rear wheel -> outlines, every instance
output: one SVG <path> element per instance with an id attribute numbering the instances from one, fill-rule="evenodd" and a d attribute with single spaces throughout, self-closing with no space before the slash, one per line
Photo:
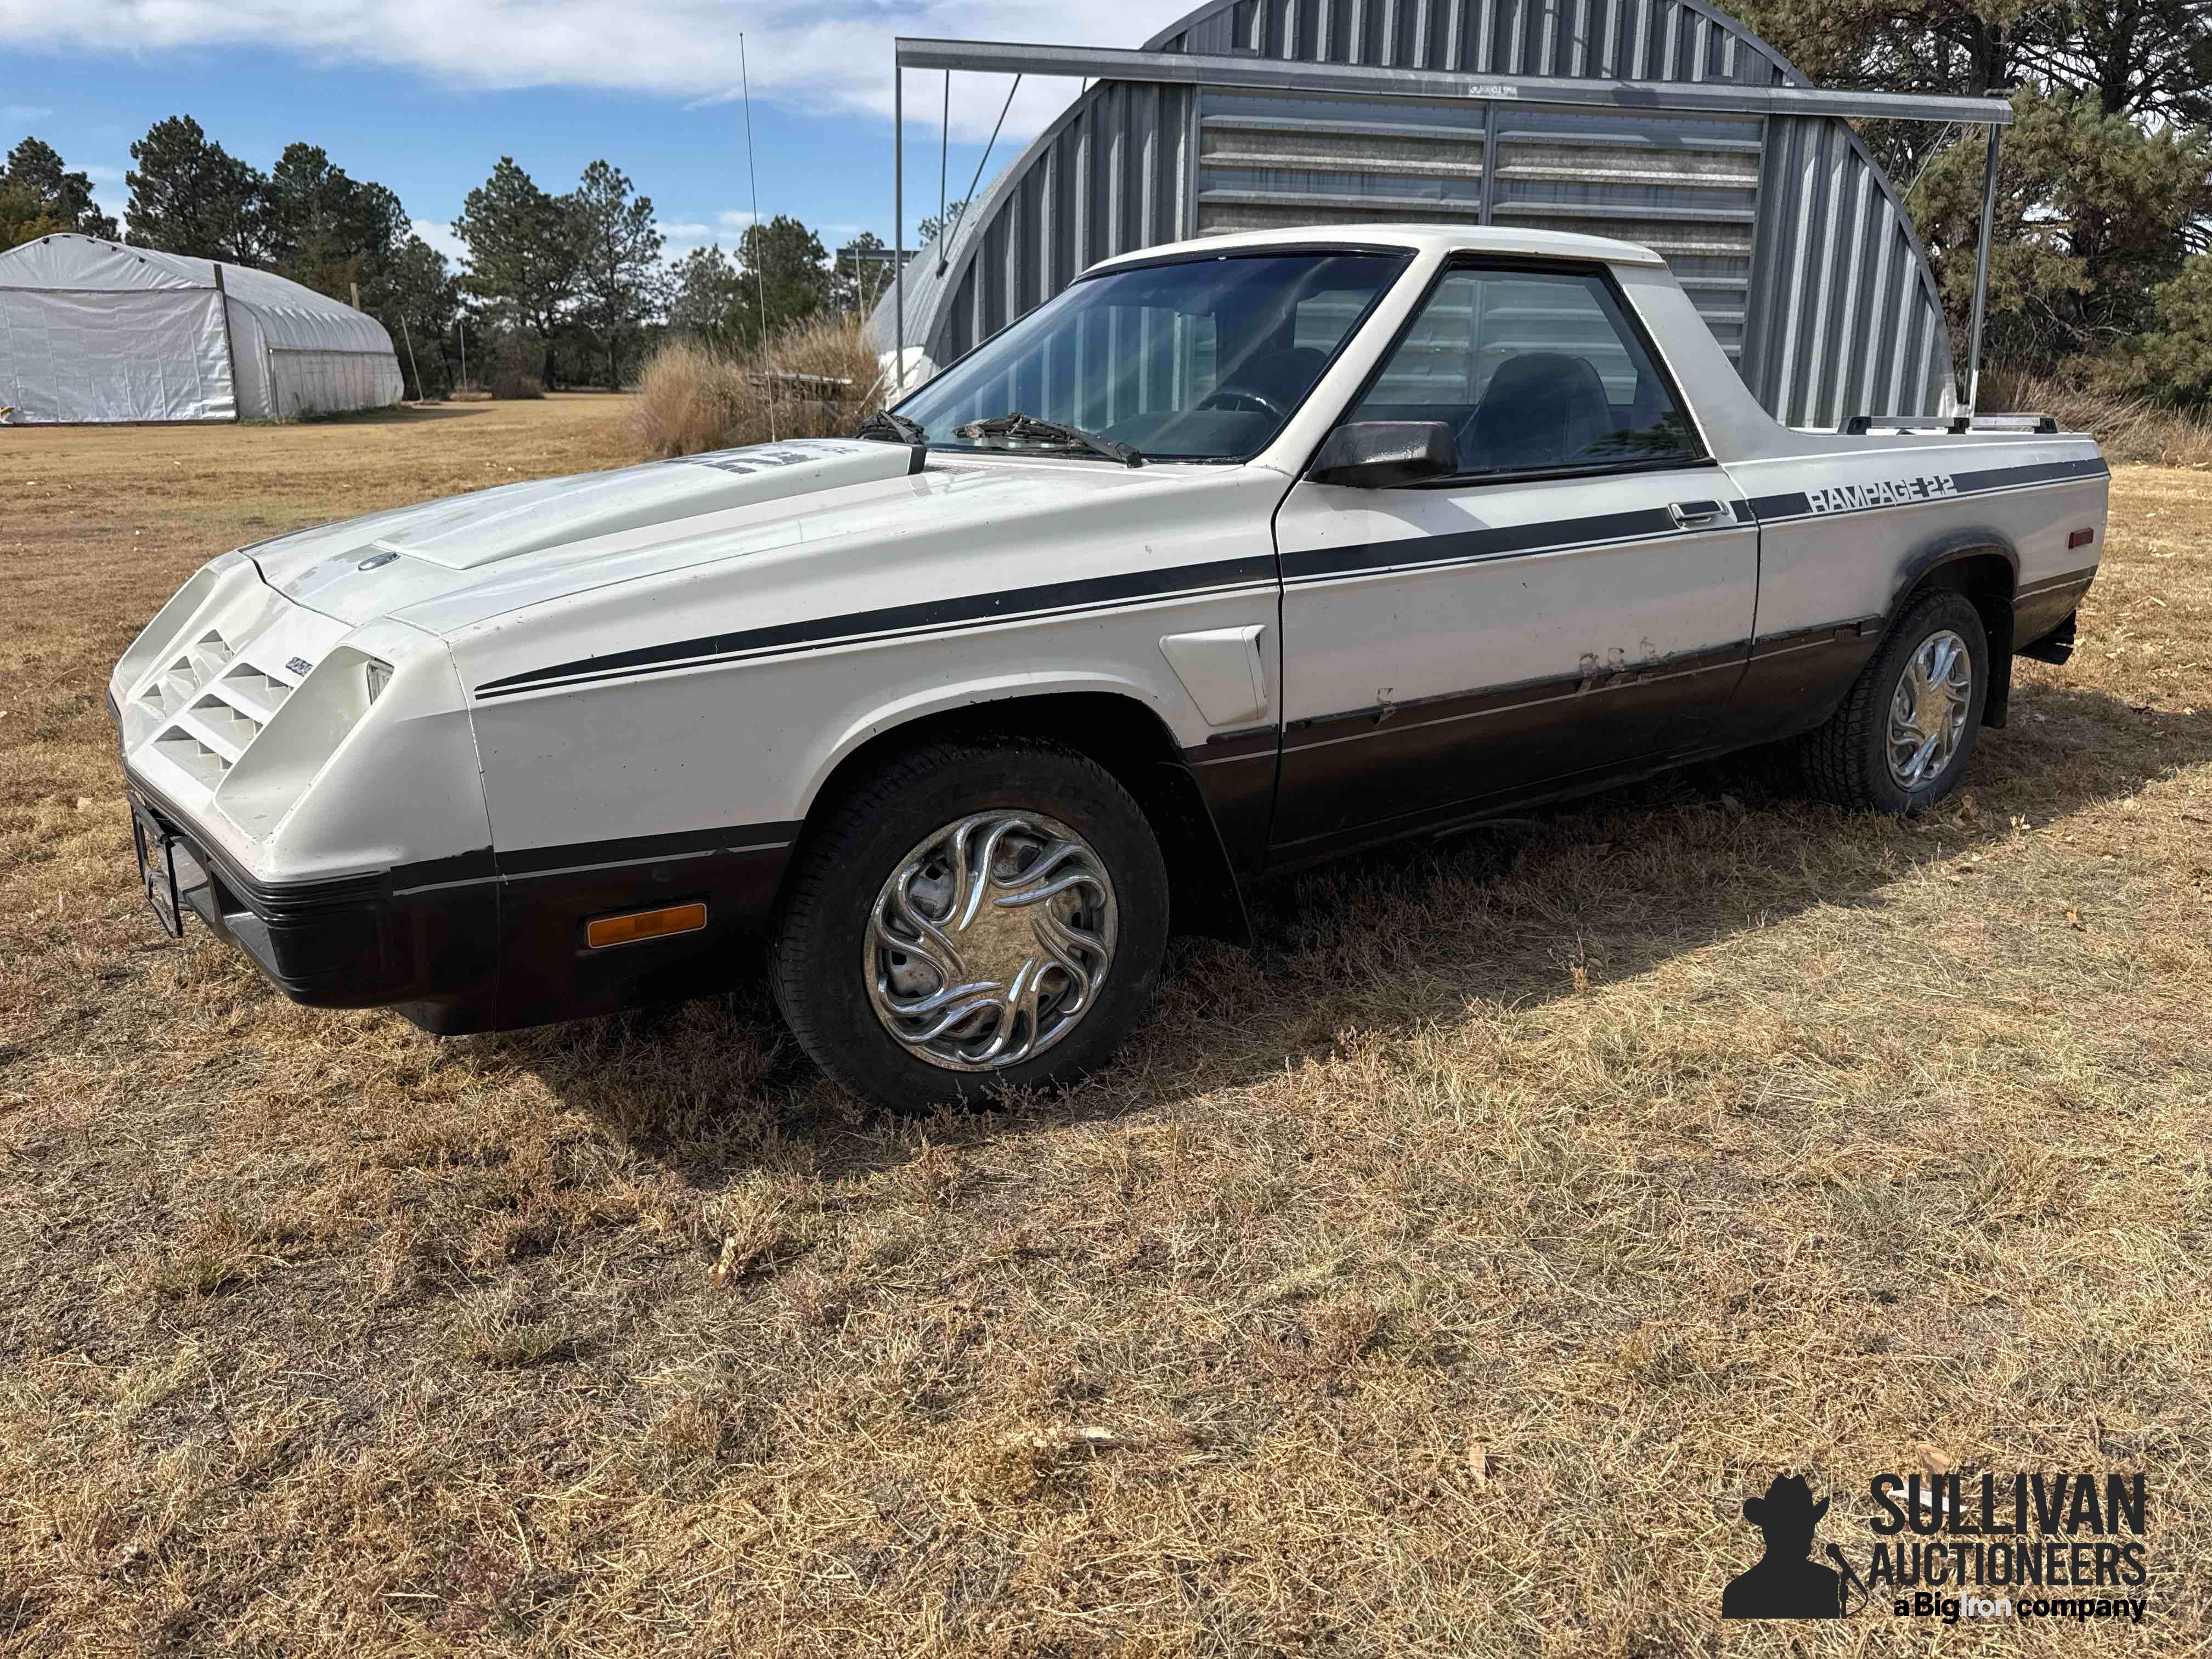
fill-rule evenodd
<path id="1" fill-rule="evenodd" d="M 1166 940 L 1169 887 L 1160 849 L 1143 811 L 1111 775 L 1083 755 L 1037 745 L 945 743 L 921 748 L 890 763 L 834 809 L 800 857 L 771 947 L 771 981 L 784 1017 L 805 1048 L 831 1078 L 870 1103 L 898 1110 L 1069 1081 L 1108 1058 L 1151 1003 Z"/>
<path id="2" fill-rule="evenodd" d="M 1955 789 L 1974 749 L 1990 684 L 1989 649 L 1984 625 L 1973 605 L 1959 592 L 1943 592 L 1928 595 L 1911 605 L 1828 722 L 1803 738 L 1801 753 L 1807 781 L 1815 793 L 1844 806 L 1904 814 L 1923 811 Z"/>

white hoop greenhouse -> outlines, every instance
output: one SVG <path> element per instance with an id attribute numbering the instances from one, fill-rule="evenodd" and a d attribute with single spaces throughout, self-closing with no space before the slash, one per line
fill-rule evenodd
<path id="1" fill-rule="evenodd" d="M 385 406 L 399 401 L 404 388 L 391 337 L 383 325 L 363 313 L 275 274 L 248 267 L 145 250 L 77 234 L 47 236 L 0 254 L 0 402 L 10 423 L 188 422 L 295 416 Z"/>

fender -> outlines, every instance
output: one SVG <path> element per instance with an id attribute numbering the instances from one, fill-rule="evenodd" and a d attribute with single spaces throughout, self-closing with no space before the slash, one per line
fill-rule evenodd
<path id="1" fill-rule="evenodd" d="M 865 751 L 907 738 L 1009 732 L 1057 742 L 1088 752 L 1130 790 L 1152 820 L 1168 860 L 1177 929 L 1249 946 L 1253 938 L 1237 870 L 1210 795 L 1177 741 L 1164 696 L 1140 681 L 1109 674 L 1042 672 L 1009 674 L 929 689 L 895 699 L 851 722 L 813 758 L 797 816 L 804 821 L 839 792 L 841 771 L 863 760 Z M 1085 699 L 1090 709 L 1077 730 L 1051 703 L 1068 697 Z"/>
<path id="2" fill-rule="evenodd" d="M 1013 672 L 931 687 L 895 697 L 849 722 L 833 734 L 809 761 L 794 817 L 803 818 L 813 811 L 834 774 L 862 747 L 902 728 L 936 716 L 988 705 L 1060 695 L 1108 695 L 1133 702 L 1145 708 L 1165 734 L 1173 729 L 1160 695 L 1152 687 L 1121 675 L 1048 670 Z"/>
<path id="3" fill-rule="evenodd" d="M 1990 646 L 1990 681 L 1981 723 L 1994 729 L 2007 725 L 2014 660 L 2014 593 L 2018 586 L 2020 558 L 2009 538 L 1990 526 L 1976 526 L 1952 530 L 1918 547 L 1903 563 L 1882 623 L 1884 637 L 1896 625 L 1907 602 L 1920 592 L 1948 586 L 1968 595 L 1982 615 Z M 1970 561 L 2000 559 L 2008 572 L 2002 592 L 1992 592 L 1987 585 L 1969 586 L 1960 568 Z"/>

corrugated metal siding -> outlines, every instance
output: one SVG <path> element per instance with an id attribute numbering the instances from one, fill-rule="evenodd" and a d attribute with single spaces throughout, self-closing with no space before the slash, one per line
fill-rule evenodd
<path id="1" fill-rule="evenodd" d="M 1759 177 L 1760 118 L 1556 108 L 1509 102 L 1392 100 L 1209 90 L 1201 92 L 1197 233 L 1201 234 L 1314 223 L 1407 221 L 1492 223 L 1597 234 L 1647 245 L 1666 256 L 1731 356 L 1741 349 Z M 1486 190 L 1486 153 L 1493 118 L 1499 160 Z"/>
<path id="2" fill-rule="evenodd" d="M 1771 84 L 1803 82 L 1792 66 L 1730 18 L 1684 0 L 1237 0 L 1204 9 L 1146 43 L 1148 50 L 1204 53 L 1246 53 L 1292 61 L 1420 68 L 1471 73 Z"/>
<path id="3" fill-rule="evenodd" d="M 943 274 L 928 258 L 908 267 L 908 337 L 943 366 L 1035 307 L 1099 258 L 1202 233 L 1353 220 L 1449 221 L 1584 231 L 1646 244 L 1663 254 L 1762 404 L 1792 424 L 1833 424 L 1852 412 L 1936 412 L 1950 385 L 1949 340 L 1925 260 L 1895 195 L 1845 123 L 1823 118 L 1711 117 L 1655 108 L 1633 113 L 1540 105 L 1522 100 L 1443 101 L 1238 91 L 1107 82 L 1094 86 L 994 182 L 959 226 Z M 1503 75 L 1802 85 L 1796 69 L 1734 21 L 1686 0 L 1230 0 L 1201 10 L 1146 44 L 1150 49 Z M 875 329 L 889 345 L 888 295 Z"/>
<path id="4" fill-rule="evenodd" d="M 1103 258 L 1189 235 L 1194 89 L 1157 84 L 1103 82 L 1091 91 L 994 185 L 957 234 L 942 295 L 929 293 L 935 315 L 919 311 L 910 296 L 909 314 L 928 321 L 908 337 L 926 341 L 932 361 L 945 365 L 1060 289 L 1086 266 Z"/>
<path id="5" fill-rule="evenodd" d="M 1747 384 L 1764 406 L 1789 425 L 1832 426 L 1851 413 L 1938 413 L 1953 379 L 1950 345 L 1939 296 L 1917 237 L 1883 176 L 1847 125 L 1826 118 L 1770 118 L 1763 160 L 1753 296 L 1741 368 Z"/>

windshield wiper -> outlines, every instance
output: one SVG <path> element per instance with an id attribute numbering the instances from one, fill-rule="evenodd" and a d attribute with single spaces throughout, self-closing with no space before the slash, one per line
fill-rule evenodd
<path id="1" fill-rule="evenodd" d="M 973 421 L 955 429 L 957 436 L 971 441 L 995 438 L 1028 444 L 1079 447 L 1133 468 L 1144 465 L 1144 455 L 1133 447 L 1072 425 L 1033 417 L 1017 412 Z"/>
<path id="2" fill-rule="evenodd" d="M 854 428 L 854 438 L 911 445 L 926 443 L 927 436 L 924 428 L 909 418 L 887 410 L 879 410 L 868 416 Z"/>

